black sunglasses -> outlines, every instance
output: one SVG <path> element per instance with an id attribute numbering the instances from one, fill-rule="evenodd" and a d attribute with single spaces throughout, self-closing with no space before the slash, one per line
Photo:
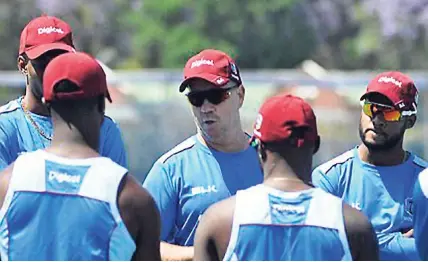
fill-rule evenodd
<path id="1" fill-rule="evenodd" d="M 233 86 L 235 87 L 225 88 L 215 88 L 205 91 L 199 91 L 191 92 L 186 95 L 189 101 L 193 106 L 197 107 L 201 107 L 205 100 L 206 99 L 211 103 L 215 105 L 217 105 L 221 103 L 230 97 L 231 93 L 231 89 L 237 88 L 239 86 Z"/>

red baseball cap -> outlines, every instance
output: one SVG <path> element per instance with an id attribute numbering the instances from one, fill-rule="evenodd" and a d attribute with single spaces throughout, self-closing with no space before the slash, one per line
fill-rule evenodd
<path id="1" fill-rule="evenodd" d="M 368 85 L 365 94 L 359 100 L 363 100 L 370 94 L 377 93 L 383 95 L 389 99 L 397 109 L 404 110 L 416 110 L 417 105 L 418 101 L 418 91 L 415 85 L 413 80 L 408 76 L 400 72 L 396 71 L 392 71 L 388 72 L 379 73 L 375 78 L 370 81 Z"/>
<path id="2" fill-rule="evenodd" d="M 304 133 L 303 137 L 298 139 L 297 143 L 297 147 L 301 147 L 308 142 L 315 144 L 319 138 L 317 130 L 316 117 L 310 105 L 301 98 L 288 94 L 281 94 L 272 97 L 265 101 L 261 107 L 255 123 L 254 125 L 253 138 L 257 138 L 264 143 L 279 142 L 288 139 L 296 128 L 307 128 Z"/>
<path id="3" fill-rule="evenodd" d="M 43 98 L 45 102 L 50 102 L 56 100 L 75 100 L 96 97 L 100 95 L 105 95 L 108 100 L 112 102 L 107 86 L 106 75 L 100 64 L 92 57 L 86 53 L 78 52 L 76 53 L 68 53 L 62 54 L 54 58 L 47 66 L 43 78 Z M 55 87 L 61 80 L 69 80 L 78 86 L 80 89 L 72 92 L 55 92 Z"/>
<path id="4" fill-rule="evenodd" d="M 242 82 L 241 77 L 238 69 L 233 59 L 225 53 L 221 51 L 213 49 L 205 49 L 188 60 L 184 68 L 184 81 L 180 84 L 179 91 L 183 92 L 186 88 L 190 80 L 197 78 L 206 80 L 218 87 L 222 87 L 232 81 L 241 86 Z"/>
<path id="5" fill-rule="evenodd" d="M 25 27 L 21 33 L 19 51 L 19 55 L 26 54 L 31 59 L 35 59 L 48 51 L 57 49 L 75 53 L 72 37 L 72 29 L 67 23 L 57 17 L 44 15 L 31 20 Z"/>

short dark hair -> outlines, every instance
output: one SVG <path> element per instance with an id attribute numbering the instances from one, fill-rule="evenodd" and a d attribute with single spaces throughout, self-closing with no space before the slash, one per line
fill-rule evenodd
<path id="1" fill-rule="evenodd" d="M 369 100 L 368 101 L 377 103 L 390 106 L 394 106 L 394 105 L 390 99 L 384 95 L 380 93 L 374 92 L 366 95 L 365 99 Z"/>
<path id="2" fill-rule="evenodd" d="M 70 122 L 73 116 L 76 116 L 76 114 L 84 113 L 88 110 L 92 110 L 94 106 L 98 105 L 100 111 L 104 112 L 105 103 L 105 99 L 104 94 L 96 97 L 76 100 L 73 99 L 67 100 L 64 99 L 51 101 L 48 106 L 57 112 L 65 121 Z M 64 93 L 73 92 L 80 89 L 76 84 L 68 80 L 63 80 L 54 85 L 54 93 Z"/>

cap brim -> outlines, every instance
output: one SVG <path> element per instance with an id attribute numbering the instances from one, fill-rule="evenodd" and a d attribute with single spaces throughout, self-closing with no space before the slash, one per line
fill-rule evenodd
<path id="1" fill-rule="evenodd" d="M 223 81 L 219 84 L 217 81 L 221 76 L 216 75 L 212 74 L 205 73 L 203 74 L 195 75 L 186 79 L 180 84 L 179 91 L 182 92 L 185 90 L 188 84 L 191 80 L 198 79 L 202 79 L 207 81 L 215 85 L 216 86 L 220 87 L 226 85 L 231 80 L 225 77 L 221 77 L 226 81 Z"/>
<path id="2" fill-rule="evenodd" d="M 364 93 L 360 98 L 360 101 L 364 100 L 370 93 L 374 93 L 372 92 L 366 92 L 368 93 Z"/>
<path id="3" fill-rule="evenodd" d="M 63 50 L 69 52 L 75 52 L 75 50 L 72 46 L 62 43 L 51 43 L 49 44 L 45 44 L 37 46 L 25 51 L 25 52 L 29 59 L 35 59 L 47 52 L 53 50 Z"/>
<path id="4" fill-rule="evenodd" d="M 108 88 L 107 89 L 105 96 L 107 100 L 111 103 L 113 102 L 110 94 Z"/>
<path id="5" fill-rule="evenodd" d="M 385 97 L 389 100 L 390 100 L 393 105 L 395 105 L 395 103 L 392 98 L 385 94 L 379 91 L 372 91 L 368 92 L 364 94 L 360 97 L 360 101 L 361 101 L 365 99 L 369 96 L 373 94 L 376 94 L 381 95 Z"/>

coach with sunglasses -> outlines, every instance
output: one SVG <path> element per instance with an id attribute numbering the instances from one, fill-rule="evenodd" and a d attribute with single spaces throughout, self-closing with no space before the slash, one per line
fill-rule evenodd
<path id="1" fill-rule="evenodd" d="M 403 142 L 405 131 L 413 127 L 416 121 L 418 93 L 413 81 L 407 76 L 399 72 L 385 72 L 378 75 L 368 84 L 366 92 L 361 98 L 362 109 L 359 128 L 359 132 L 362 143 L 357 147 L 333 159 L 317 168 L 313 171 L 313 183 L 326 191 L 344 199 L 347 203 L 366 214 L 371 221 L 378 237 L 380 256 L 381 260 L 419 260 L 413 236 L 412 222 L 413 218 L 412 209 L 412 197 L 413 187 L 419 173 L 427 167 L 428 163 L 417 156 L 403 149 Z"/>
<path id="2" fill-rule="evenodd" d="M 165 154 L 155 163 L 143 184 L 153 197 L 159 208 L 162 222 L 161 242 L 161 255 L 163 260 L 192 260 L 194 235 L 200 218 L 204 211 L 212 204 L 233 195 L 239 190 L 261 183 L 263 178 L 256 151 L 248 145 L 249 136 L 242 129 L 239 111 L 243 104 L 245 92 L 239 71 L 234 61 L 226 54 L 217 50 L 207 49 L 188 59 L 184 69 L 184 80 L 179 88 L 180 93 L 186 91 L 186 95 L 191 107 L 197 129 L 197 134 L 189 138 Z"/>

